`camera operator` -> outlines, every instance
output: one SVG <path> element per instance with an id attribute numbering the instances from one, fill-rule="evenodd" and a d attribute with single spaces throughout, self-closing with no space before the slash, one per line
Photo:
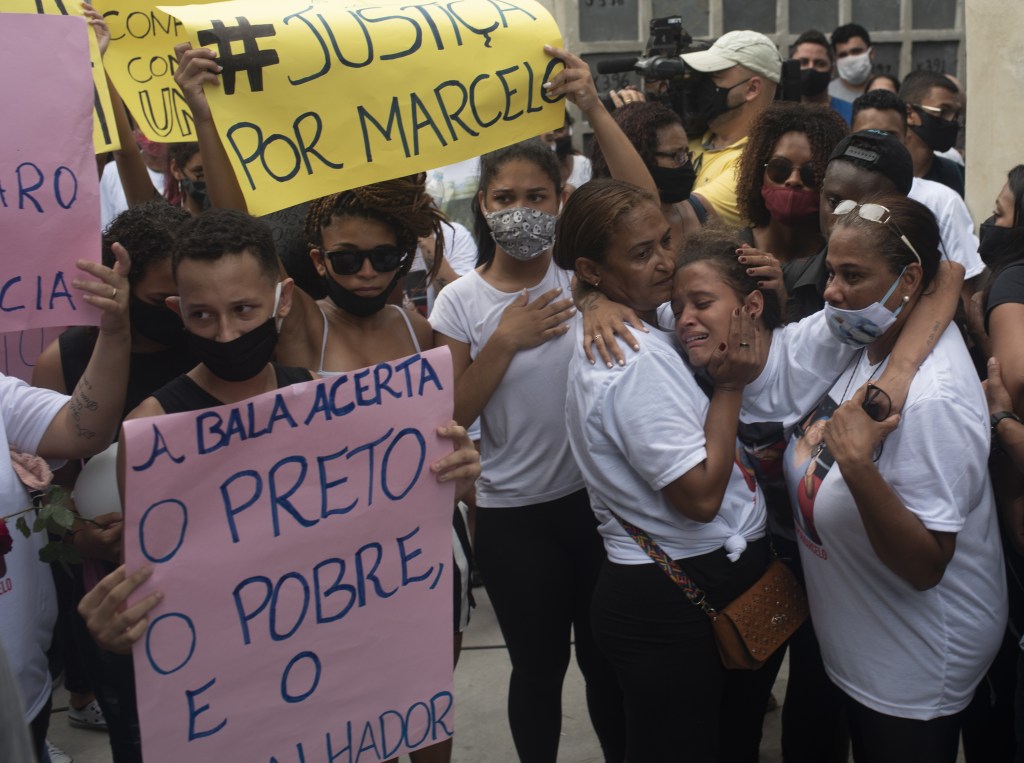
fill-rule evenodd
<path id="1" fill-rule="evenodd" d="M 741 155 L 746 144 L 750 127 L 757 115 L 773 101 L 782 74 L 782 59 L 776 47 L 768 37 L 756 32 L 744 30 L 724 34 L 707 50 L 683 54 L 681 58 L 686 65 L 701 74 L 687 98 L 687 131 L 690 136 L 697 178 L 693 189 L 718 215 L 728 226 L 741 227 L 746 224 L 739 212 L 736 190 L 737 176 Z M 707 130 L 702 136 L 691 124 Z"/>

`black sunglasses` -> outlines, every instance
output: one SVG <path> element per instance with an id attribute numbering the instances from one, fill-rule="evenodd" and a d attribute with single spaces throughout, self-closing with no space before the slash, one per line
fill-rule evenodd
<path id="1" fill-rule="evenodd" d="M 381 245 L 368 250 L 347 249 L 324 253 L 324 257 L 329 260 L 335 272 L 339 275 L 354 275 L 361 270 L 366 259 L 368 258 L 374 270 L 381 273 L 397 270 L 402 264 L 405 258 L 400 249 L 392 245 Z"/>
<path id="2" fill-rule="evenodd" d="M 790 159 L 780 156 L 775 156 L 764 165 L 766 175 L 774 183 L 781 185 L 787 181 L 793 172 L 794 164 Z M 818 187 L 815 180 L 814 167 L 812 163 L 807 163 L 799 167 L 799 176 L 804 186 L 811 188 Z"/>

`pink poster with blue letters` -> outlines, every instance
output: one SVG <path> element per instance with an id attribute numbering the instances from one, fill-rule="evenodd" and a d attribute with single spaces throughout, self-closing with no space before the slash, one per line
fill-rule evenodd
<path id="1" fill-rule="evenodd" d="M 99 184 L 92 139 L 94 90 L 89 55 L 89 28 L 81 16 L 67 16 L 2 13 L 4 43 L 0 48 L 0 99 L 8 109 L 0 124 L 0 270 L 0 333 L 43 327 L 98 324 L 99 312 L 82 300 L 82 293 L 72 286 L 72 280 L 82 274 L 75 266 L 77 259 L 100 260 Z"/>
<path id="2" fill-rule="evenodd" d="M 451 523 L 454 488 L 437 481 L 429 465 L 452 452 L 452 442 L 435 434 L 452 416 L 452 366 L 447 349 L 438 349 L 339 376 L 288 387 L 233 405 L 126 422 L 122 438 L 125 466 L 125 552 L 128 571 L 148 563 L 154 572 L 137 596 L 160 590 L 165 597 L 151 613 L 148 632 L 133 648 L 144 757 L 147 763 L 198 761 L 285 763 L 375 763 L 448 738 L 453 730 Z"/>

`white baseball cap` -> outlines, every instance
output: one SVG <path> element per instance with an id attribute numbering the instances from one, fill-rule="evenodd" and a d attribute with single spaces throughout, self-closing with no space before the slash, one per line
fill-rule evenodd
<path id="1" fill-rule="evenodd" d="M 680 57 L 689 66 L 698 71 L 708 73 L 721 71 L 737 65 L 742 66 L 777 83 L 781 80 L 782 58 L 776 46 L 763 34 L 748 30 L 741 30 L 727 33 L 721 37 L 707 50 L 685 54 Z"/>

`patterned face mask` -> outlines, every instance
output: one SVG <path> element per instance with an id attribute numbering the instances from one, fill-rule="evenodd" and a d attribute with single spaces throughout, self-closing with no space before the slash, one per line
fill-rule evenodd
<path id="1" fill-rule="evenodd" d="M 527 261 L 534 259 L 553 246 L 557 216 L 530 207 L 514 207 L 484 214 L 485 219 L 497 245 L 516 260 Z"/>

